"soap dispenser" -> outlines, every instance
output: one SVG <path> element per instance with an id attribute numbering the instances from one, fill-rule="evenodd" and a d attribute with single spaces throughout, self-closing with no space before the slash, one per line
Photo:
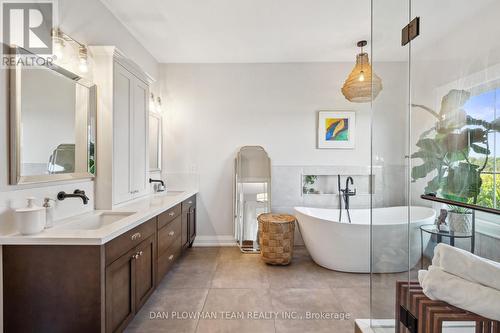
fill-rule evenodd
<path id="1" fill-rule="evenodd" d="M 46 218 L 45 229 L 51 228 L 53 227 L 54 213 L 54 207 L 51 202 L 51 201 L 55 202 L 55 200 L 50 198 L 44 198 L 43 208 L 44 206 L 46 213 Z"/>
<path id="2" fill-rule="evenodd" d="M 37 206 L 35 202 L 36 198 L 30 196 L 27 200 L 27 208 L 15 209 L 15 220 L 17 227 L 19 231 L 22 235 L 31 235 L 36 234 L 44 230 L 46 222 L 46 211 L 44 207 Z"/>

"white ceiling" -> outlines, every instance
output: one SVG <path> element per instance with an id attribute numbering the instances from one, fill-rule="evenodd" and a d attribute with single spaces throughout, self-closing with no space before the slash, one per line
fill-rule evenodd
<path id="1" fill-rule="evenodd" d="M 357 40 L 370 39 L 370 0 L 158 0 L 101 0 L 157 60 L 162 63 L 246 63 L 352 61 L 358 49 L 354 46 Z M 406 1 L 386 0 L 374 2 L 373 18 L 374 32 L 373 41 L 377 45 L 374 54 L 378 60 L 391 61 L 404 60 L 407 55 L 405 49 L 400 46 L 401 27 L 408 21 L 408 9 Z M 444 33 L 452 30 L 468 15 L 498 0 L 476 0 L 472 8 L 470 0 L 422 0 L 413 9 L 414 16 L 421 15 L 427 32 L 425 43 L 430 45 Z"/>

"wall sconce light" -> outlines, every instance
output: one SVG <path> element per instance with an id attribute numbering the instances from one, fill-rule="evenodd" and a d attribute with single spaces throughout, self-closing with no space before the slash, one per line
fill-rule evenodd
<path id="1" fill-rule="evenodd" d="M 55 27 L 52 31 L 53 47 L 53 53 L 56 59 L 60 61 L 63 57 L 63 50 L 65 46 L 65 42 L 60 29 Z"/>
<path id="2" fill-rule="evenodd" d="M 151 93 L 150 96 L 149 111 L 152 112 L 156 112 L 155 99 L 154 93 Z"/>
<path id="3" fill-rule="evenodd" d="M 86 47 L 82 45 L 83 46 L 79 46 L 79 70 L 83 73 L 87 73 L 88 71 L 88 52 Z"/>
<path id="4" fill-rule="evenodd" d="M 162 110 L 161 111 L 162 103 L 161 97 L 158 96 L 157 99 L 157 111 L 160 113 Z"/>
<path id="5" fill-rule="evenodd" d="M 89 69 L 88 66 L 88 50 L 86 46 L 63 32 L 60 28 L 55 28 L 52 30 L 53 48 L 53 52 L 56 60 L 61 61 L 63 57 L 64 53 L 64 49 L 67 41 L 68 42 L 75 44 L 78 46 L 79 71 L 83 73 L 87 73 Z"/>

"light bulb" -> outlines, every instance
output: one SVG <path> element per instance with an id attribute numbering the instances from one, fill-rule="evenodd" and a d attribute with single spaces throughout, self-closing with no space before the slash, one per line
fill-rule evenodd
<path id="1" fill-rule="evenodd" d="M 55 55 L 56 60 L 62 60 L 63 57 L 64 41 L 58 37 L 56 37 L 55 39 L 54 37 L 53 52 L 54 57 Z"/>
<path id="2" fill-rule="evenodd" d="M 358 80 L 361 82 L 365 81 L 365 76 L 363 71 L 361 71 L 359 76 Z"/>
<path id="3" fill-rule="evenodd" d="M 86 59 L 80 59 L 79 70 L 79 71 L 83 73 L 87 73 L 88 71 L 88 64 Z"/>
<path id="4" fill-rule="evenodd" d="M 81 45 L 79 48 L 79 68 L 80 72 L 85 73 L 89 72 L 88 71 L 88 54 L 87 49 L 85 46 Z"/>

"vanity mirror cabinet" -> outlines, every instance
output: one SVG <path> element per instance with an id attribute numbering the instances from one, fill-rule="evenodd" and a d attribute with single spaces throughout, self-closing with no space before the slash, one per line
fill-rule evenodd
<path id="1" fill-rule="evenodd" d="M 3 245 L 4 317 L 4 331 L 9 332 L 110 332 L 122 332 L 145 303 L 185 249 L 192 244 L 196 230 L 196 196 L 193 196 L 102 245 Z"/>
<path id="2" fill-rule="evenodd" d="M 149 190 L 148 176 L 149 168 L 149 89 L 152 79 L 133 62 L 127 58 L 117 49 L 111 46 L 89 46 L 94 58 L 94 80 L 99 87 L 97 134 L 99 138 L 97 145 L 97 165 L 98 171 L 96 179 L 96 209 L 110 209 L 114 206 L 148 194 Z"/>
<path id="3" fill-rule="evenodd" d="M 15 66 L 9 70 L 10 84 L 10 184 L 14 185 L 86 178 L 93 178 L 95 173 L 96 115 L 96 86 L 88 80 L 57 65 L 43 61 L 37 62 L 46 65 L 30 66 L 22 59 L 27 56 L 36 57 L 20 47 L 14 47 L 11 53 L 16 57 Z"/>

